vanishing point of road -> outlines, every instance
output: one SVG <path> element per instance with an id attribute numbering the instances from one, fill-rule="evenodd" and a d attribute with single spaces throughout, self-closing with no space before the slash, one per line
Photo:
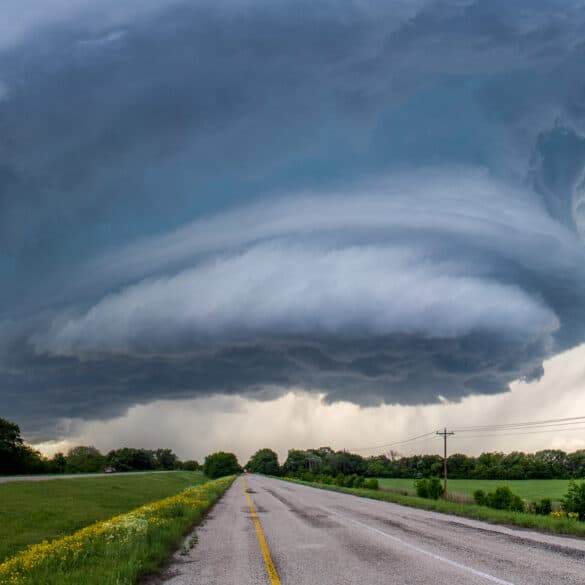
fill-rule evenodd
<path id="1" fill-rule="evenodd" d="M 543 534 L 532 531 L 495 525 L 309 487 L 254 475 L 238 478 L 197 531 L 199 541 L 187 556 L 176 555 L 159 582 L 168 585 L 491 585 L 568 585 L 585 583 L 585 540 Z"/>

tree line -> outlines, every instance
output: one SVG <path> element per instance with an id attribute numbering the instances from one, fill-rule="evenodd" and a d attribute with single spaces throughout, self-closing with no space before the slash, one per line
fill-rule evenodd
<path id="1" fill-rule="evenodd" d="M 262 449 L 251 458 L 246 467 L 249 471 L 274 475 L 283 475 L 302 478 L 309 478 L 321 476 L 357 475 L 367 477 L 388 477 L 416 479 L 443 475 L 443 459 L 438 455 L 425 455 L 403 456 L 396 453 L 366 457 L 344 451 L 335 451 L 328 446 L 316 449 L 300 450 L 290 449 L 283 465 L 279 465 L 276 453 L 268 449 Z M 460 479 L 497 479 L 501 480 L 524 479 L 572 479 L 585 477 L 585 449 L 569 453 L 559 450 L 548 449 L 533 453 L 513 452 L 506 454 L 499 452 L 483 453 L 476 457 L 458 453 L 448 457 L 447 464 L 450 477 Z"/>
<path id="2" fill-rule="evenodd" d="M 125 448 L 114 449 L 103 455 L 95 446 L 75 446 L 66 453 L 57 453 L 51 458 L 45 457 L 38 451 L 26 444 L 21 436 L 19 427 L 16 423 L 0 418 L 0 475 L 36 474 L 83 473 L 100 472 L 107 468 L 117 471 L 184 470 L 196 470 L 200 468 L 198 462 L 193 460 L 181 461 L 171 449 L 161 448 L 153 450 L 138 448 Z"/>
<path id="3" fill-rule="evenodd" d="M 118 448 L 104 454 L 92 446 L 75 446 L 67 454 L 59 453 L 48 459 L 23 441 L 17 424 L 0 418 L 0 475 L 23 474 L 99 472 L 108 467 L 121 471 L 176 470 L 196 470 L 201 468 L 196 460 L 182 461 L 169 449 Z M 303 450 L 290 449 L 283 465 L 279 464 L 277 453 L 267 448 L 258 450 L 250 459 L 245 467 L 248 471 L 277 476 L 281 475 L 308 479 L 344 476 L 408 478 L 413 479 L 441 476 L 444 460 L 438 455 L 424 455 L 402 456 L 396 452 L 366 457 L 345 451 L 335 451 L 329 447 Z M 585 478 L 585 449 L 569 453 L 553 448 L 533 453 L 515 452 L 486 452 L 476 457 L 458 453 L 447 457 L 449 477 L 459 479 L 566 479 Z M 210 477 L 218 477 L 242 471 L 234 453 L 219 452 L 206 456 L 203 471 Z"/>

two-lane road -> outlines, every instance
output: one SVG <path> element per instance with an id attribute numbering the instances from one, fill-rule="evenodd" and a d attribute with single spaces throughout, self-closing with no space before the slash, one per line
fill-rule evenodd
<path id="1" fill-rule="evenodd" d="M 245 493 L 243 477 L 238 479 L 215 508 L 205 524 L 198 529 L 199 542 L 187 557 L 176 556 L 164 582 L 170 585 L 299 585 L 420 585 L 424 584 L 473 585 L 556 585 L 585 584 L 585 540 L 552 536 L 519 529 L 513 529 L 308 487 L 259 476 L 247 476 L 248 498 Z M 277 574 L 270 573 L 271 561 Z"/>

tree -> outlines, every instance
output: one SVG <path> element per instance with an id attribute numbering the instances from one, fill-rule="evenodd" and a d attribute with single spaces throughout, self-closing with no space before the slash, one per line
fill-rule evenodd
<path id="1" fill-rule="evenodd" d="M 569 484 L 568 491 L 562 499 L 562 507 L 564 511 L 578 514 L 579 520 L 585 520 L 585 482 L 579 483 L 572 481 Z"/>
<path id="2" fill-rule="evenodd" d="M 259 450 L 254 454 L 246 465 L 246 469 L 254 473 L 259 473 L 269 475 L 280 475 L 280 469 L 277 454 L 270 449 L 265 448 Z"/>
<path id="3" fill-rule="evenodd" d="M 155 458 L 153 452 L 145 449 L 129 448 L 120 448 L 109 452 L 107 458 L 107 463 L 118 471 L 143 471 L 155 469 Z"/>
<path id="4" fill-rule="evenodd" d="M 18 425 L 6 419 L 0 418 L 0 451 L 5 451 L 17 448 L 23 445 L 24 441 L 20 435 L 20 429 Z"/>
<path id="5" fill-rule="evenodd" d="M 182 470 L 189 471 L 195 471 L 199 470 L 201 466 L 200 465 L 196 460 L 188 460 L 180 463 L 180 467 Z"/>
<path id="6" fill-rule="evenodd" d="M 171 449 L 163 449 L 159 448 L 154 452 L 155 464 L 156 468 L 159 469 L 172 470 L 176 468 L 178 463 L 178 459 Z"/>
<path id="7" fill-rule="evenodd" d="M 567 472 L 570 477 L 574 478 L 578 478 L 585 477 L 585 450 L 579 450 L 568 455 L 567 460 Z"/>
<path id="8" fill-rule="evenodd" d="M 448 457 L 447 464 L 450 478 L 464 478 L 469 477 L 475 462 L 466 455 L 457 453 Z"/>
<path id="9" fill-rule="evenodd" d="M 42 473 L 46 471 L 46 462 L 38 451 L 25 444 L 20 434 L 20 429 L 18 425 L 8 420 L 0 418 L 0 474 L 35 473 Z"/>
<path id="10" fill-rule="evenodd" d="M 306 453 L 305 451 L 292 449 L 288 451 L 288 455 L 286 460 L 283 466 L 283 474 L 286 475 L 294 476 L 307 470 Z"/>
<path id="11" fill-rule="evenodd" d="M 367 469 L 366 467 L 365 475 L 371 477 L 384 477 L 388 475 L 387 465 L 385 465 L 384 456 L 378 457 L 373 457 L 368 460 Z"/>
<path id="12" fill-rule="evenodd" d="M 66 457 L 66 470 L 73 473 L 82 472 L 97 472 L 102 470 L 106 462 L 105 458 L 98 449 L 92 446 L 77 446 L 70 449 Z"/>
<path id="13" fill-rule="evenodd" d="M 0 474 L 12 474 L 20 471 L 20 466 L 21 451 L 24 444 L 22 437 L 20 435 L 20 429 L 18 425 L 8 420 L 0 418 Z"/>
<path id="14" fill-rule="evenodd" d="M 210 455 L 206 456 L 203 467 L 203 471 L 209 478 L 214 479 L 221 477 L 239 473 L 241 469 L 236 457 L 233 453 L 217 452 Z"/>
<path id="15" fill-rule="evenodd" d="M 565 471 L 567 464 L 567 457 L 566 453 L 560 450 L 547 449 L 535 453 L 535 458 L 542 463 L 545 469 L 545 478 L 563 478 L 567 475 Z"/>
<path id="16" fill-rule="evenodd" d="M 48 463 L 49 471 L 52 473 L 62 473 L 65 471 L 67 462 L 65 457 L 63 453 L 59 452 L 58 451 Z"/>
<path id="17" fill-rule="evenodd" d="M 41 474 L 47 472 L 48 465 L 46 460 L 41 453 L 29 445 L 24 444 L 19 449 L 19 462 L 20 468 L 17 472 L 27 474 Z"/>

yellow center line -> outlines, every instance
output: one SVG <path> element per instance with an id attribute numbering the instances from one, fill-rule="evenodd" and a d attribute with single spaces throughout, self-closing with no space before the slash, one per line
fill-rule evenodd
<path id="1" fill-rule="evenodd" d="M 243 479 L 243 486 L 247 501 L 255 527 L 257 535 L 263 555 L 266 568 L 271 584 L 272 585 L 281 585 L 280 579 L 273 562 L 270 553 L 259 519 L 257 515 L 251 498 L 248 492 L 247 484 L 245 479 Z"/>

